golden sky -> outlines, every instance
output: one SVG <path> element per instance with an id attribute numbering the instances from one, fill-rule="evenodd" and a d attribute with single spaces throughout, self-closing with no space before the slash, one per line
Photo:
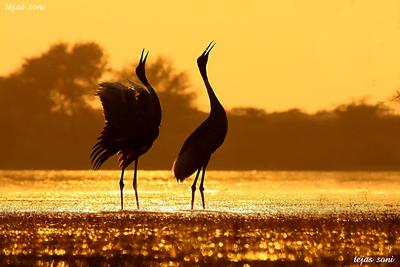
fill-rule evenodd
<path id="1" fill-rule="evenodd" d="M 208 100 L 195 61 L 210 41 L 215 40 L 217 44 L 211 54 L 208 67 L 210 80 L 222 103 L 229 108 L 241 106 L 257 106 L 272 111 L 298 107 L 309 112 L 366 97 L 372 102 L 385 100 L 400 88 L 400 1 L 339 0 L 331 1 L 311 0 L 307 1 L 291 0 L 216 1 L 140 0 L 113 1 L 75 0 L 62 1 L 56 0 L 34 0 L 28 1 L 0 0 L 0 34 L 1 38 L 0 61 L 0 76 L 17 69 L 24 58 L 46 51 L 49 45 L 62 41 L 73 43 L 79 41 L 96 41 L 106 49 L 112 66 L 120 67 L 138 59 L 141 49 L 146 48 L 151 51 L 149 61 L 160 55 L 166 55 L 174 61 L 177 68 L 188 71 L 199 95 L 199 105 L 204 109 L 208 109 Z M 43 11 L 23 10 L 12 12 L 6 9 L 7 4 L 46 5 Z"/>

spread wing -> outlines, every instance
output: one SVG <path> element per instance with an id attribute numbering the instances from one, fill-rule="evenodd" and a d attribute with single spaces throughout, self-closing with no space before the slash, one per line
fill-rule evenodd
<path id="1" fill-rule="evenodd" d="M 107 159 L 123 148 L 134 145 L 135 140 L 140 140 L 142 135 L 145 134 L 145 130 L 147 126 L 146 113 L 145 107 L 149 97 L 148 92 L 138 85 L 134 86 L 132 90 L 119 83 L 114 83 L 104 82 L 99 84 L 99 88 L 97 94 L 100 98 L 103 108 L 105 120 L 105 126 L 97 142 L 94 146 L 91 155 L 91 162 L 94 169 L 98 169 Z"/>

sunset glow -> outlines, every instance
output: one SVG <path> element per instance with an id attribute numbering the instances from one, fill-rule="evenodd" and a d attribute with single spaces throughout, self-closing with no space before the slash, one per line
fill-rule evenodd
<path id="1" fill-rule="evenodd" d="M 400 256 L 400 1 L 347 0 L 325 1 L 317 0 L 233 1 L 133 0 L 110 1 L 78 0 L 0 0 L 0 266 L 311 266 L 398 266 Z"/>
<path id="2" fill-rule="evenodd" d="M 188 71 L 199 96 L 198 103 L 202 109 L 208 109 L 208 102 L 195 62 L 196 56 L 210 40 L 215 40 L 217 44 L 209 67 L 210 77 L 220 98 L 227 108 L 242 106 L 257 106 L 271 111 L 298 107 L 308 111 L 329 108 L 335 105 L 366 97 L 373 103 L 388 99 L 400 86 L 400 73 L 398 65 L 400 61 L 400 4 L 397 0 L 380 2 L 363 0 L 319 1 L 233 1 L 227 2 L 203 1 L 199 2 L 171 1 L 119 1 L 110 6 L 110 2 L 88 1 L 45 1 L 32 0 L 28 1 L 3 1 L 0 16 L 2 43 L 0 69 L 0 75 L 16 70 L 25 58 L 45 51 L 49 45 L 62 41 L 72 43 L 82 41 L 96 41 L 105 48 L 112 66 L 120 68 L 136 60 L 138 52 L 144 47 L 151 50 L 151 57 L 162 55 L 172 59 L 178 69 Z M 6 4 L 45 5 L 45 10 L 6 11 Z"/>

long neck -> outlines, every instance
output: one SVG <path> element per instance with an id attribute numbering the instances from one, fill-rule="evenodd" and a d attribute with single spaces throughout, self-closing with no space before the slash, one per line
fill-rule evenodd
<path id="1" fill-rule="evenodd" d="M 204 82 L 206 87 L 209 98 L 211 109 L 211 113 L 213 113 L 221 108 L 222 106 L 215 94 L 208 79 L 207 73 L 206 70 L 206 66 L 199 66 L 199 69 Z"/>
<path id="2" fill-rule="evenodd" d="M 159 99 L 155 91 L 152 87 L 148 81 L 144 71 L 145 70 L 141 71 L 136 70 L 136 73 L 139 79 L 145 86 L 149 92 L 153 101 L 154 114 L 156 122 L 155 120 L 156 125 L 160 125 L 161 119 L 161 108 Z"/>
<path id="3" fill-rule="evenodd" d="M 136 71 L 136 75 L 137 75 L 139 79 L 147 89 L 149 92 L 153 101 L 153 110 L 154 114 L 155 122 L 157 125 L 160 125 L 161 119 L 161 111 L 160 100 L 159 100 L 156 92 L 147 80 L 147 78 L 144 69 L 138 69 L 137 67 Z"/>
<path id="4" fill-rule="evenodd" d="M 149 92 L 151 96 L 153 101 L 154 113 L 157 125 L 160 125 L 161 119 L 161 108 L 159 99 L 155 91 L 149 83 L 145 84 L 145 85 Z"/>

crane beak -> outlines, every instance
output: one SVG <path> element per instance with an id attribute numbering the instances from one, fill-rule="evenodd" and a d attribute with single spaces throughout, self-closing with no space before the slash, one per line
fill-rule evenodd
<path id="1" fill-rule="evenodd" d="M 144 85 L 148 85 L 149 84 L 146 77 L 145 72 L 145 65 L 149 52 L 148 50 L 146 54 L 145 51 L 145 49 L 142 49 L 142 52 L 140 58 L 139 63 L 136 68 L 136 74 L 139 79 Z"/>
<path id="2" fill-rule="evenodd" d="M 146 50 L 142 49 L 142 51 L 140 59 L 139 64 L 145 64 L 145 63 L 147 59 L 147 57 L 149 53 L 149 52 L 148 50 L 146 54 L 144 54 L 144 51 Z"/>
<path id="3" fill-rule="evenodd" d="M 215 45 L 216 43 L 213 41 L 212 40 L 205 50 L 201 56 L 206 57 L 207 57 L 212 49 Z"/>
<path id="4" fill-rule="evenodd" d="M 211 50 L 212 50 L 216 43 L 213 40 L 207 47 L 201 55 L 197 60 L 198 67 L 199 66 L 204 66 L 206 65 L 208 60 L 208 56 Z"/>

